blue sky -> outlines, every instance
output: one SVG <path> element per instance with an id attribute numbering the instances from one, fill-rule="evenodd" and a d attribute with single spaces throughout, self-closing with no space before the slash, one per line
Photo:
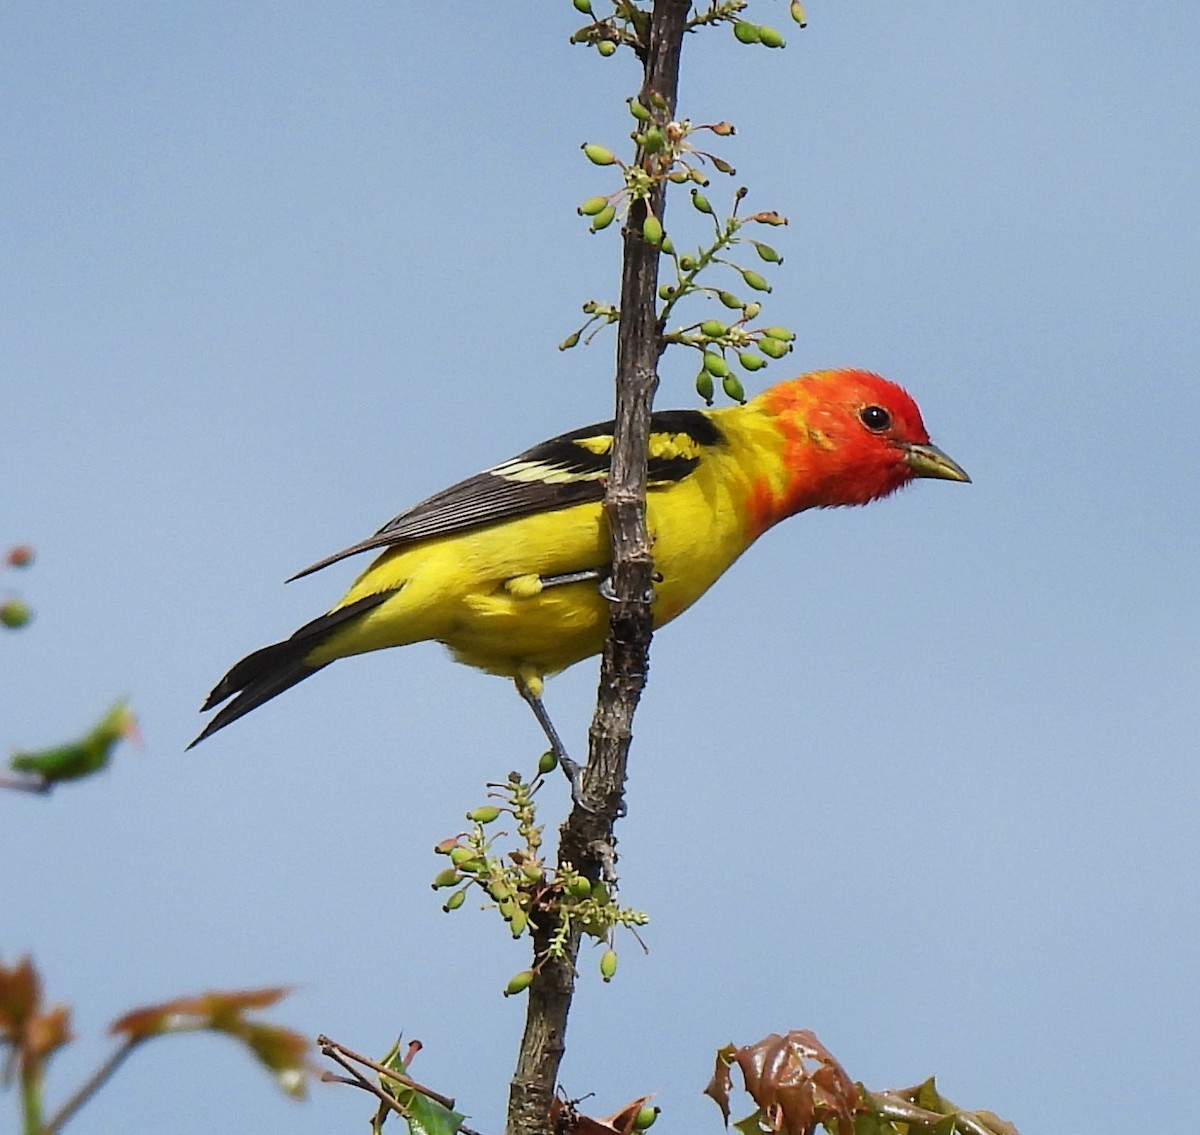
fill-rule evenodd
<path id="1" fill-rule="evenodd" d="M 762 383 L 821 366 L 863 365 L 905 384 L 919 401 L 934 439 L 973 474 L 974 485 L 923 484 L 869 509 L 803 515 L 766 536 L 699 606 L 657 638 L 634 746 L 628 816 L 619 827 L 624 900 L 651 912 L 647 957 L 626 941 L 618 981 L 602 987 L 586 954 L 562 1084 L 603 1111 L 654 1090 L 674 1130 L 717 1130 L 719 1114 L 700 1094 L 718 1045 L 809 1026 L 868 1084 L 905 1085 L 934 1072 L 951 1098 L 1005 1114 L 1026 1133 L 1168 1127 L 1195 1065 L 1200 911 L 1196 588 L 1200 323 L 1199 11 L 1191 4 L 883 5 L 815 2 L 783 53 L 739 48 L 725 31 L 686 43 L 681 114 L 739 125 L 724 149 L 757 206 L 790 215 L 766 315 L 797 330 L 797 350 Z M 282 587 L 295 569 L 368 533 L 405 505 L 558 431 L 610 415 L 612 340 L 560 355 L 584 299 L 614 297 L 619 241 L 587 234 L 574 205 L 611 184 L 577 152 L 583 140 L 622 145 L 635 66 L 566 45 L 575 15 L 566 1 L 533 5 L 14 4 L 0 39 L 0 336 L 5 434 L 0 542 L 36 545 L 34 570 L 5 577 L 38 611 L 28 631 L 0 636 L 5 690 L 0 746 L 30 747 L 75 734 L 124 692 L 134 700 L 147 742 L 101 777 L 52 797 L 0 799 L 0 951 L 35 953 L 54 999 L 73 1001 L 81 1042 L 56 1061 L 50 1095 L 59 1100 L 103 1055 L 102 1027 L 128 1007 L 206 988 L 296 982 L 279 1020 L 378 1053 L 401 1031 L 426 1043 L 415 1071 L 458 1099 L 478 1130 L 498 1133 L 524 1005 L 498 993 L 526 956 L 481 912 L 440 913 L 430 848 L 483 799 L 483 785 L 541 751 L 535 724 L 506 683 L 454 666 L 432 645 L 340 663 L 185 756 L 201 699 L 232 661 L 326 609 L 355 574 L 355 563 Z M 361 1123 L 365 1099 L 328 1085 L 294 1106 L 226 1043 L 182 1037 L 140 1053 L 88 1110 L 89 1129 L 329 1131 Z M 582 753 L 597 669 L 589 662 L 550 683 L 547 701 L 569 745 Z M 666 359 L 658 405 L 693 405 L 690 358 Z M 667 215 L 677 245 L 700 239 L 689 209 Z M 757 3 L 751 15 L 786 28 L 785 4 Z M 556 826 L 567 794 L 551 784 L 544 819 Z"/>

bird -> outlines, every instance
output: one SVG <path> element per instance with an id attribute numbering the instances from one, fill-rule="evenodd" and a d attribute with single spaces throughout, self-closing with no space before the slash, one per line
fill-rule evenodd
<path id="1" fill-rule="evenodd" d="M 578 766 L 571 762 L 542 702 L 544 679 L 602 651 L 609 621 L 608 576 L 612 547 L 602 504 L 613 441 L 612 421 L 566 432 L 429 497 L 392 518 L 374 534 L 299 571 L 292 581 L 364 552 L 382 549 L 333 607 L 279 642 L 260 648 L 236 663 L 211 691 L 200 712 L 220 707 L 188 749 L 340 658 L 430 640 L 444 644 L 456 661 L 511 680 L 533 711 L 578 796 Z M 771 386 L 747 402 L 716 409 L 669 409 L 651 414 L 645 515 L 654 559 L 653 625 L 657 631 L 691 606 L 768 528 L 806 509 L 868 504 L 920 478 L 970 482 L 967 472 L 931 442 L 917 405 L 902 387 L 874 373 L 855 369 L 818 370 Z"/>

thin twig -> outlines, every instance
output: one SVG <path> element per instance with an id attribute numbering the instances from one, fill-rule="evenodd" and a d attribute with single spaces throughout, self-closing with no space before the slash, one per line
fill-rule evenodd
<path id="1" fill-rule="evenodd" d="M 125 1040 L 58 1110 L 47 1122 L 42 1129 L 41 1135 L 56 1135 L 62 1127 L 111 1077 L 137 1045 L 141 1042 L 141 1038 Z"/>

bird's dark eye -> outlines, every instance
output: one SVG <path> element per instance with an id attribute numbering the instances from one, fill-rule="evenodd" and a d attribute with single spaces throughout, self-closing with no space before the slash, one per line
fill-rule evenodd
<path id="1" fill-rule="evenodd" d="M 883 407 L 876 405 L 869 405 L 861 410 L 859 415 L 862 422 L 868 429 L 874 432 L 881 432 L 889 428 L 891 424 L 891 416 Z"/>

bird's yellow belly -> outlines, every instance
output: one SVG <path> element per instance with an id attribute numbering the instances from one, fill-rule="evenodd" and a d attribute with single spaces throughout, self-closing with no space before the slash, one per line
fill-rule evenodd
<path id="1" fill-rule="evenodd" d="M 598 503 L 534 516 L 384 553 L 360 576 L 340 605 L 389 589 L 396 594 L 315 651 L 309 662 L 320 663 L 351 654 L 427 640 L 442 642 L 461 661 L 491 673 L 514 677 L 520 672 L 552 674 L 601 651 L 608 626 L 609 603 L 599 591 L 611 554 L 607 529 Z M 655 564 L 653 619 L 657 628 L 677 616 L 705 592 L 744 548 L 736 513 L 721 500 L 697 496 L 695 509 L 677 509 L 660 516 L 650 493 L 648 514 Z M 573 583 L 542 585 L 570 572 L 598 571 L 600 577 Z"/>

